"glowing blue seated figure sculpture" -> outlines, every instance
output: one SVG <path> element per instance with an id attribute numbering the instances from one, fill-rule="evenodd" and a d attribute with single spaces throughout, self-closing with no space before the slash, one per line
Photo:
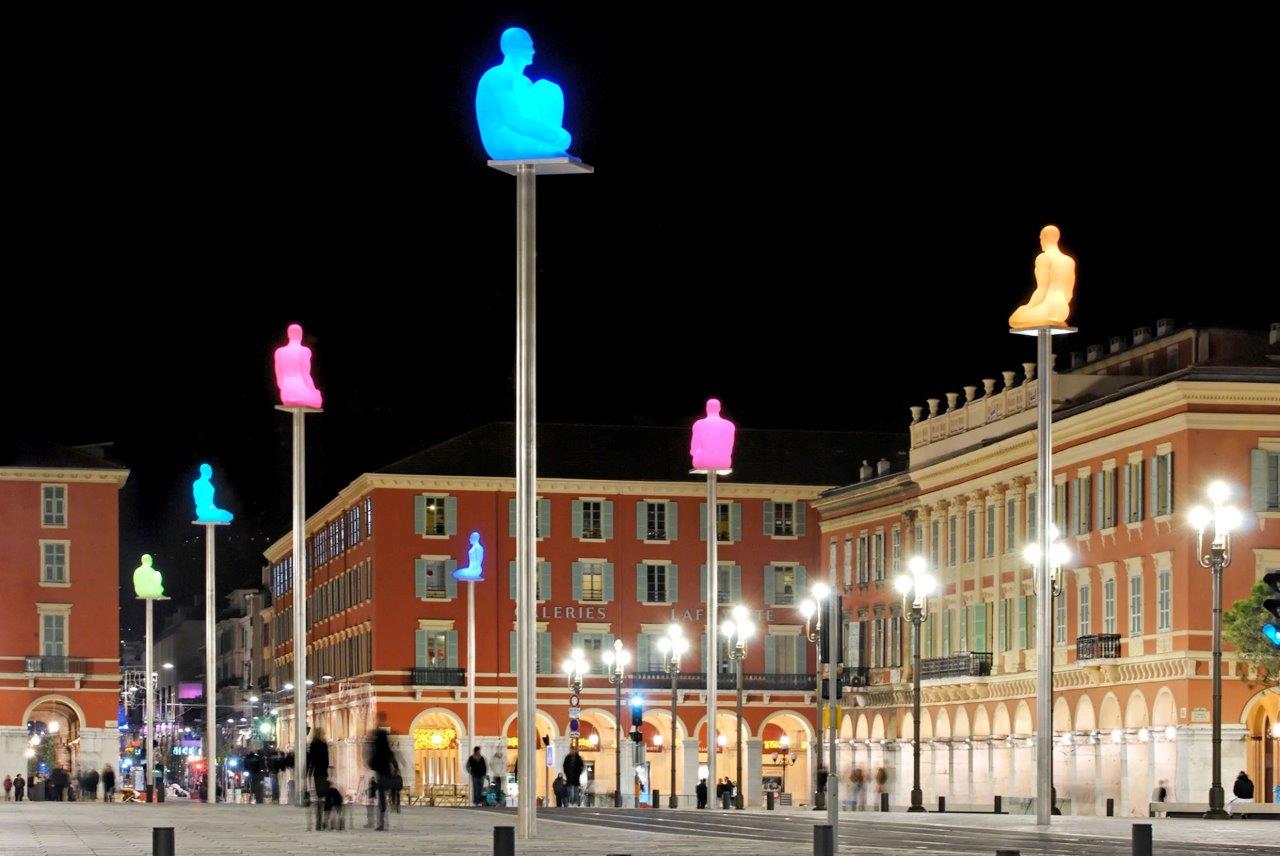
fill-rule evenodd
<path id="1" fill-rule="evenodd" d="M 233 513 L 217 507 L 214 501 L 215 489 L 211 482 L 212 468 L 208 463 L 202 463 L 199 468 L 201 475 L 193 484 L 193 495 L 196 508 L 196 523 L 230 523 L 233 519 Z"/>
<path id="2" fill-rule="evenodd" d="M 453 573 L 454 579 L 462 581 L 482 581 L 484 549 L 480 542 L 480 534 L 474 531 L 470 535 L 470 546 L 468 550 L 468 567 L 458 568 Z"/>
<path id="3" fill-rule="evenodd" d="M 558 85 L 545 79 L 534 82 L 524 75 L 524 69 L 533 61 L 534 51 L 530 35 L 521 28 L 508 28 L 501 36 L 500 47 L 504 57 L 503 63 L 488 70 L 479 81 L 476 96 L 476 113 L 483 146 L 493 160 L 518 160 L 566 156 L 572 137 L 561 127 L 564 111 L 564 94 Z"/>

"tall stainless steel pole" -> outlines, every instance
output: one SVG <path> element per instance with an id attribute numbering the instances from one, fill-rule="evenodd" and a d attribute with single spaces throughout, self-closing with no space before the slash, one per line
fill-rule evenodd
<path id="1" fill-rule="evenodd" d="M 840 613 L 836 574 L 836 569 L 833 564 L 830 570 L 827 641 L 828 685 L 828 714 L 830 718 L 828 743 L 829 761 L 827 768 L 826 792 L 825 796 L 828 818 L 833 830 L 835 851 L 839 850 L 839 780 L 837 758 L 838 719 L 840 711 L 840 701 L 838 668 L 841 658 L 837 650 L 840 637 Z"/>
<path id="2" fill-rule="evenodd" d="M 708 781 L 713 784 L 718 781 L 716 765 L 717 734 L 716 721 L 716 702 L 718 687 L 718 628 L 717 623 L 718 601 L 718 514 L 716 494 L 717 480 L 717 471 L 710 468 L 707 472 L 707 576 L 708 584 L 705 664 L 707 683 L 707 760 Z"/>
<path id="3" fill-rule="evenodd" d="M 217 716 L 216 707 L 216 641 L 215 524 L 205 523 L 205 615 L 206 681 L 205 689 L 206 707 L 205 718 L 206 728 L 205 751 L 206 773 L 206 803 L 216 802 L 216 741 Z"/>
<path id="4" fill-rule="evenodd" d="M 476 657 L 475 637 L 476 633 L 474 592 L 475 592 L 475 581 L 467 582 L 468 592 L 468 614 L 467 675 L 468 698 L 467 705 L 467 733 L 472 747 L 477 747 L 475 729 Z"/>
<path id="5" fill-rule="evenodd" d="M 1053 738 L 1052 717 L 1052 688 L 1053 672 L 1052 632 L 1053 609 L 1050 528 L 1053 502 L 1052 465 L 1052 331 L 1043 327 L 1037 331 L 1037 369 L 1039 376 L 1039 395 L 1037 417 L 1037 538 L 1040 550 L 1040 561 L 1036 571 L 1036 580 L 1037 724 L 1037 768 L 1036 825 L 1049 825 L 1053 806 L 1052 767 Z"/>
<path id="6" fill-rule="evenodd" d="M 305 409 L 289 408 L 292 415 L 293 445 L 293 546 L 293 640 L 294 726 L 294 760 L 293 775 L 297 805 L 302 805 L 302 794 L 305 786 L 306 718 L 306 629 L 307 556 L 305 546 Z M 212 594 L 210 585 L 207 615 L 212 616 Z M 207 633 L 212 640 L 212 618 Z M 211 714 L 209 724 L 212 729 L 215 717 Z M 211 764 L 208 773 L 212 777 L 215 769 Z"/>
<path id="7" fill-rule="evenodd" d="M 146 598 L 146 641 L 145 664 L 145 721 L 146 735 L 144 741 L 144 752 L 146 764 L 146 774 L 150 783 L 154 784 L 154 770 L 156 766 L 154 747 L 155 742 L 154 727 L 154 696 L 155 682 L 153 675 L 153 599 Z M 153 801 L 159 798 L 153 797 Z"/>
<path id="8" fill-rule="evenodd" d="M 517 184 L 517 414 L 516 434 L 517 676 L 518 761 L 520 772 L 518 810 L 518 832 L 523 839 L 533 839 L 537 834 L 534 789 L 536 762 L 536 585 L 534 564 L 536 525 L 536 216 L 536 168 L 529 164 L 518 164 L 515 172 Z"/>

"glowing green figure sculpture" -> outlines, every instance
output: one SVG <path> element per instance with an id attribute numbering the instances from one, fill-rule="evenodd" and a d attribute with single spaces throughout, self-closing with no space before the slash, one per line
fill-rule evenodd
<path id="1" fill-rule="evenodd" d="M 152 558 L 150 554 L 144 554 L 141 558 L 141 565 L 134 570 L 133 579 L 136 597 L 146 599 L 157 599 L 165 597 L 164 592 L 161 573 L 152 566 Z"/>
<path id="2" fill-rule="evenodd" d="M 560 86 L 548 80 L 532 81 L 523 73 L 534 57 L 533 41 L 527 31 L 513 27 L 503 32 L 500 40 L 503 62 L 487 71 L 478 83 L 476 98 L 476 115 L 483 145 L 490 157 L 497 160 L 564 157 L 571 142 L 571 135 L 561 127 L 564 111 L 564 95 Z"/>

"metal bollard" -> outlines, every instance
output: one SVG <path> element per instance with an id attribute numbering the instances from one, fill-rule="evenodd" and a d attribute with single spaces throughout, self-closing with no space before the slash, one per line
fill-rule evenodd
<path id="1" fill-rule="evenodd" d="M 880 795 L 880 803 L 879 810 L 882 812 L 889 812 L 889 796 L 888 792 L 882 792 Z"/>
<path id="2" fill-rule="evenodd" d="M 152 844 L 153 856 L 175 856 L 175 829 L 172 827 L 153 827 Z"/>
<path id="3" fill-rule="evenodd" d="M 660 807 L 660 792 L 655 788 L 651 793 L 651 807 L 656 809 Z"/>
<path id="4" fill-rule="evenodd" d="M 1106 798 L 1106 817 L 1114 817 L 1114 798 Z"/>
<path id="5" fill-rule="evenodd" d="M 1132 852 L 1133 856 L 1153 856 L 1152 831 L 1152 826 L 1149 824 L 1134 824 L 1132 828 Z"/>
<path id="6" fill-rule="evenodd" d="M 946 809 L 946 800 L 945 796 L 938 796 L 938 807 L 937 811 L 940 813 L 945 813 Z"/>
<path id="7" fill-rule="evenodd" d="M 996 856 L 1020 856 L 1020 851 L 1011 849 L 998 849 L 996 852 Z"/>
<path id="8" fill-rule="evenodd" d="M 993 814 L 999 814 L 1003 813 L 1002 808 L 1002 795 L 995 795 L 993 803 Z"/>
<path id="9" fill-rule="evenodd" d="M 832 825 L 815 825 L 813 829 L 814 836 L 813 841 L 813 856 L 834 856 L 834 831 Z"/>
<path id="10" fill-rule="evenodd" d="M 511 826 L 495 826 L 493 832 L 493 856 L 515 856 L 515 828 Z"/>
<path id="11" fill-rule="evenodd" d="M 772 790 L 768 790 L 765 795 L 766 797 L 766 810 L 773 811 L 775 807 L 775 792 Z"/>

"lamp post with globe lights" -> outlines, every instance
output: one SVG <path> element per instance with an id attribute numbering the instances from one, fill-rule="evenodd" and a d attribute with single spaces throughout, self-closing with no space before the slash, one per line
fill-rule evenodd
<path id="1" fill-rule="evenodd" d="M 813 780 L 814 792 L 813 807 L 815 811 L 825 809 L 825 793 L 818 785 L 824 769 L 824 762 L 822 750 L 826 736 L 826 726 L 823 714 L 822 681 L 823 664 L 822 639 L 822 624 L 823 602 L 832 594 L 827 584 L 817 581 L 809 589 L 808 596 L 798 607 L 805 621 L 806 629 L 806 638 L 815 645 L 815 679 L 817 748 Z M 837 700 L 831 699 L 830 704 L 835 705 Z"/>
<path id="2" fill-rule="evenodd" d="M 739 603 L 732 610 L 732 619 L 724 622 L 721 626 L 722 632 L 730 644 L 729 657 L 735 663 L 736 705 L 736 787 L 735 808 L 740 810 L 744 808 L 744 794 L 742 761 L 743 671 L 747 648 L 747 642 L 754 632 L 754 624 L 749 617 L 749 610 Z"/>
<path id="3" fill-rule="evenodd" d="M 602 655 L 602 660 L 609 672 L 609 682 L 615 689 L 615 808 L 620 808 L 622 804 L 621 785 L 621 762 L 622 726 L 621 699 L 626 667 L 630 661 L 630 653 L 624 650 L 622 640 L 615 639 L 612 650 L 606 650 Z"/>
<path id="4" fill-rule="evenodd" d="M 671 745 L 670 778 L 671 792 L 668 799 L 669 808 L 677 808 L 678 802 L 675 785 L 676 779 L 677 684 L 680 667 L 680 657 L 688 650 L 689 642 L 684 638 L 682 627 L 677 624 L 669 624 L 667 630 L 667 634 L 658 640 L 658 647 L 664 658 L 664 669 L 671 677 Z M 714 722 L 708 722 L 708 754 L 715 753 L 715 747 L 710 737 L 715 731 Z"/>
<path id="5" fill-rule="evenodd" d="M 912 626 L 913 654 L 912 674 L 913 678 L 913 782 L 909 812 L 917 813 L 924 812 L 922 790 L 920 786 L 920 746 L 921 682 L 920 673 L 921 651 L 920 629 L 922 622 L 926 620 L 927 599 L 937 587 L 937 579 L 928 573 L 925 559 L 917 555 L 908 562 L 909 574 L 900 575 L 894 579 L 895 588 L 904 597 L 904 603 L 910 600 L 909 620 Z"/>

